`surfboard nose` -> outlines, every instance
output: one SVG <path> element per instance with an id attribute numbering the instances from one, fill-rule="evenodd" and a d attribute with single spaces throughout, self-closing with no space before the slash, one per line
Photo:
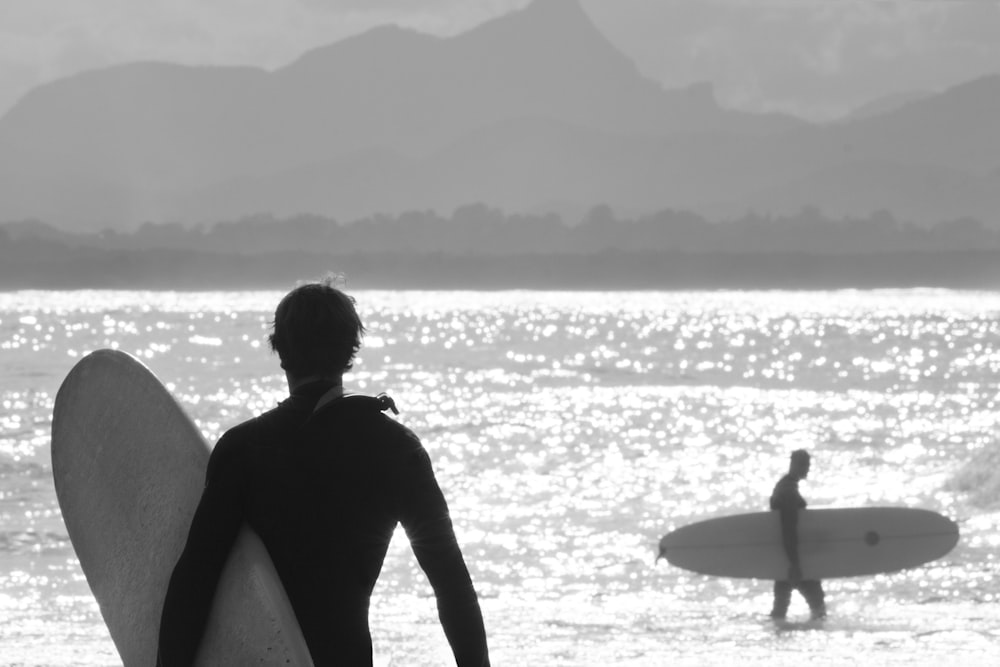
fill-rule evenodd
<path id="1" fill-rule="evenodd" d="M 660 540 L 658 547 L 659 547 L 659 552 L 654 561 L 654 565 L 656 563 L 661 559 L 667 559 L 667 546 L 666 542 L 665 537 Z"/>

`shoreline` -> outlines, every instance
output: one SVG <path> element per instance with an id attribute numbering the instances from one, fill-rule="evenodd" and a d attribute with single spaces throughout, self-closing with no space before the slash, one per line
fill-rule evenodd
<path id="1" fill-rule="evenodd" d="M 188 291 L 246 289 L 282 289 L 296 282 L 332 273 L 343 276 L 352 289 L 447 290 L 689 291 L 694 290 L 780 290 L 901 289 L 930 288 L 982 290 L 1000 289 L 1000 250 L 972 250 L 847 254 L 799 252 L 742 252 L 680 253 L 610 251 L 590 254 L 459 255 L 438 253 L 413 254 L 389 253 L 343 255 L 301 252 L 277 252 L 254 255 L 226 254 L 181 250 L 112 250 L 65 248 L 60 252 L 19 252 L 0 249 L 0 290 L 137 289 Z"/>

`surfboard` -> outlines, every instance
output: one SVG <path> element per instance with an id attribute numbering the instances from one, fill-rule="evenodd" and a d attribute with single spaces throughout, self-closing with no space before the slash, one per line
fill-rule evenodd
<path id="1" fill-rule="evenodd" d="M 935 512 L 921 509 L 892 507 L 868 507 L 836 509 L 806 509 L 799 513 L 799 552 L 804 579 L 817 579 L 860 576 L 897 571 L 918 566 L 945 556 L 957 543 L 960 534 L 956 523 Z M 759 512 L 720 517 L 689 524 L 667 534 L 659 541 L 660 555 L 675 566 L 703 574 L 726 577 L 782 580 L 787 578 L 788 560 L 783 548 L 779 512 Z"/>
<path id="2" fill-rule="evenodd" d="M 159 380 L 141 363 L 124 352 L 101 350 L 84 357 L 72 368 L 56 395 L 52 426 L 52 468 L 57 496 L 67 530 L 87 580 L 125 667 L 155 665 L 161 610 L 170 575 L 186 541 L 188 529 L 202 491 L 210 451 L 200 432 Z M 217 589 L 212 612 L 198 655 L 199 665 L 313 665 L 293 611 L 264 545 L 252 531 L 244 527 L 229 557 Z"/>

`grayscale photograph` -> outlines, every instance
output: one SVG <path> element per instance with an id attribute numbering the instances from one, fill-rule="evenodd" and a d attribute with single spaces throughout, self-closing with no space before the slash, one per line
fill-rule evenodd
<path id="1" fill-rule="evenodd" d="M 10 667 L 434 667 L 889 666 L 993 666 L 1000 655 L 1000 0 L 0 0 L 0 664 Z"/>

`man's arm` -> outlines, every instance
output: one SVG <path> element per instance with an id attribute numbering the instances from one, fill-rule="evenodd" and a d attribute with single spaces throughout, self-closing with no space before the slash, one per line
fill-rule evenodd
<path id="1" fill-rule="evenodd" d="M 798 583 L 802 577 L 798 546 L 798 508 L 785 506 L 779 509 L 782 532 L 782 538 L 784 550 L 789 561 L 789 567 L 788 580 L 794 583 Z"/>
<path id="2" fill-rule="evenodd" d="M 161 667 L 187 666 L 193 663 L 210 613 L 217 582 L 242 523 L 242 510 L 238 485 L 231 462 L 232 448 L 225 445 L 223 437 L 213 452 L 209 462 L 205 489 L 194 516 L 185 547 L 173 571 L 165 598 L 160 625 L 157 665 Z"/>
<path id="3" fill-rule="evenodd" d="M 401 522 L 407 534 L 416 557 L 435 591 L 440 620 L 459 667 L 488 667 L 489 661 L 484 622 L 474 587 L 455 535 L 445 499 L 434 476 L 430 460 L 425 450 L 418 444 L 418 449 L 412 453 L 402 471 L 404 491 L 400 500 L 402 513 Z"/>
<path id="4" fill-rule="evenodd" d="M 798 491 L 797 481 L 788 474 L 777 483 L 770 499 L 770 505 L 771 509 L 779 512 L 782 534 L 782 544 L 789 562 L 788 580 L 795 583 L 801 580 L 801 569 L 799 553 L 798 526 L 799 510 L 806 508 L 806 502 Z"/>

